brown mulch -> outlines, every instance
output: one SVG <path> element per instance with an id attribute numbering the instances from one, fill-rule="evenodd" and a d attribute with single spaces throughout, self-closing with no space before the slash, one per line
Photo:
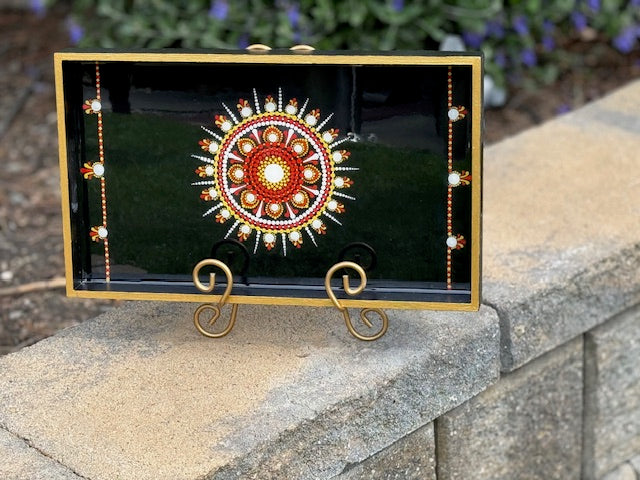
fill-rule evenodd
<path id="1" fill-rule="evenodd" d="M 66 298 L 60 284 L 64 275 L 56 122 L 52 53 L 68 46 L 64 11 L 54 10 L 41 19 L 28 11 L 0 11 L 0 354 L 9 353 L 53 334 L 60 329 L 76 324 L 112 308 L 116 302 Z M 583 53 L 584 66 L 567 74 L 552 86 L 531 91 L 521 90 L 511 92 L 508 103 L 504 108 L 486 112 L 486 143 L 492 143 L 555 116 L 561 109 L 578 107 L 640 76 L 639 55 L 623 56 L 605 46 L 599 45 L 606 54 L 593 59 L 588 47 Z"/>

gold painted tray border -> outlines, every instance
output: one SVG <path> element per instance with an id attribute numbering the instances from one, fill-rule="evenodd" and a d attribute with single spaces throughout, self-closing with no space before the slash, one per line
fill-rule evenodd
<path id="1" fill-rule="evenodd" d="M 217 301 L 222 295 L 182 294 L 79 290 L 74 288 L 71 247 L 70 212 L 66 136 L 62 65 L 66 61 L 96 61 L 100 62 L 119 61 L 175 63 L 219 63 L 332 65 L 399 65 L 468 66 L 472 68 L 471 102 L 471 175 L 474 180 L 471 184 L 472 192 L 471 221 L 471 299 L 469 303 L 422 302 L 345 299 L 340 301 L 347 307 L 364 307 L 373 306 L 381 308 L 474 311 L 480 307 L 481 271 L 481 241 L 482 127 L 481 123 L 483 72 L 481 56 L 461 55 L 435 55 L 431 56 L 413 55 L 358 54 L 338 55 L 305 52 L 284 54 L 274 52 L 246 53 L 128 52 L 79 52 L 67 51 L 54 54 L 59 153 L 66 285 L 67 296 L 85 298 L 174 301 L 189 302 Z M 330 299 L 282 297 L 238 296 L 230 295 L 229 303 L 251 304 L 318 306 L 333 306 Z"/>

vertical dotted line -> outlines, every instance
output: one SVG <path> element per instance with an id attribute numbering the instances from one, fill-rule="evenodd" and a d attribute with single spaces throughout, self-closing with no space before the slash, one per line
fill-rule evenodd
<path id="1" fill-rule="evenodd" d="M 448 113 L 453 108 L 452 99 L 452 69 L 450 65 L 447 72 L 447 117 L 448 121 L 447 154 L 447 173 L 451 174 L 453 170 L 453 127 L 452 129 L 453 122 Z M 452 191 L 453 187 L 449 181 L 447 183 L 447 209 L 446 213 L 447 239 L 453 236 L 452 217 Z M 448 290 L 452 289 L 452 248 L 447 245 L 446 258 L 446 287 Z"/>
<path id="2" fill-rule="evenodd" d="M 105 161 L 104 154 L 103 129 L 102 109 L 101 107 L 97 114 L 97 127 L 99 154 L 99 162 L 104 165 Z M 104 176 L 100 177 L 101 189 L 101 200 L 102 222 L 104 228 L 107 229 L 107 212 L 106 189 L 106 181 Z M 108 237 L 103 238 L 104 246 L 105 270 L 105 276 L 106 282 L 110 282 L 110 259 Z M 99 63 L 97 61 L 95 66 L 96 84 L 96 98 L 98 102 L 102 103 L 101 96 L 101 84 Z"/>

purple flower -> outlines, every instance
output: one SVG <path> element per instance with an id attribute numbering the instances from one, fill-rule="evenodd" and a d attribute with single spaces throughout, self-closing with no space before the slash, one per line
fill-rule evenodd
<path id="1" fill-rule="evenodd" d="M 518 35 L 523 36 L 527 36 L 529 33 L 529 29 L 527 20 L 525 16 L 521 15 L 517 15 L 517 16 L 513 18 L 512 24 L 514 29 Z"/>
<path id="2" fill-rule="evenodd" d="M 564 104 L 560 104 L 556 109 L 556 114 L 559 115 L 567 113 L 571 111 L 571 108 L 569 104 L 563 103 Z"/>
<path id="3" fill-rule="evenodd" d="M 528 67 L 532 67 L 536 65 L 537 63 L 537 58 L 535 53 L 533 49 L 529 48 L 527 48 L 521 51 L 520 57 L 523 64 Z"/>
<path id="4" fill-rule="evenodd" d="M 549 20 L 544 20 L 542 26 L 543 31 L 546 33 L 552 33 L 555 29 L 555 25 Z"/>
<path id="5" fill-rule="evenodd" d="M 499 50 L 495 52 L 494 57 L 494 62 L 497 66 L 501 68 L 505 68 L 507 65 L 507 58 L 503 50 Z"/>
<path id="6" fill-rule="evenodd" d="M 229 10 L 229 6 L 226 0 L 212 0 L 210 4 L 210 8 L 208 14 L 210 18 L 214 18 L 218 20 L 222 20 L 226 19 Z"/>
<path id="7" fill-rule="evenodd" d="M 550 52 L 554 50 L 555 46 L 555 42 L 554 38 L 550 35 L 547 34 L 543 36 L 542 41 L 542 45 L 543 49 L 547 52 Z"/>
<path id="8" fill-rule="evenodd" d="M 628 53 L 632 50 L 635 45 L 636 41 L 636 30 L 635 26 L 631 26 L 626 28 L 616 36 L 613 40 L 613 44 L 615 48 L 619 51 L 624 54 Z"/>
<path id="9" fill-rule="evenodd" d="M 503 38 L 505 33 L 504 28 L 502 21 L 498 20 L 489 20 L 486 25 L 486 34 L 491 37 L 499 39 Z"/>
<path id="10" fill-rule="evenodd" d="M 630 1 L 629 5 L 635 7 L 640 7 L 640 0 L 630 0 Z"/>
<path id="11" fill-rule="evenodd" d="M 84 28 L 77 23 L 76 21 L 71 18 L 67 20 L 67 30 L 68 28 L 70 42 L 74 45 L 78 44 L 84 36 Z"/>
<path id="12" fill-rule="evenodd" d="M 401 11 L 404 7 L 404 0 L 393 0 L 392 3 L 392 8 L 397 12 Z"/>
<path id="13" fill-rule="evenodd" d="M 300 16 L 299 7 L 298 3 L 293 3 L 287 10 L 287 15 L 290 23 L 294 28 L 298 25 Z"/>
<path id="14" fill-rule="evenodd" d="M 249 38 L 247 34 L 243 33 L 239 38 L 237 44 L 238 44 L 238 48 L 244 50 L 249 44 Z"/>
<path id="15" fill-rule="evenodd" d="M 47 11 L 46 6 L 43 0 L 31 0 L 30 3 L 30 8 L 33 13 L 39 18 L 41 18 L 45 16 L 46 12 Z"/>
<path id="16" fill-rule="evenodd" d="M 586 16 L 582 13 L 578 11 L 573 11 L 570 17 L 573 24 L 576 29 L 580 32 L 586 28 L 587 26 L 587 20 Z"/>
<path id="17" fill-rule="evenodd" d="M 587 4 L 591 10 L 595 12 L 599 12 L 600 8 L 600 0 L 587 0 Z"/>
<path id="18" fill-rule="evenodd" d="M 484 39 L 484 35 L 480 33 L 469 31 L 465 31 L 462 35 L 465 44 L 469 47 L 473 49 L 479 49 Z"/>

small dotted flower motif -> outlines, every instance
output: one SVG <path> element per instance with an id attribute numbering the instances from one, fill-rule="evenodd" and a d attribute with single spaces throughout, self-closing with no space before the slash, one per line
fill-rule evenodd
<path id="1" fill-rule="evenodd" d="M 320 117 L 320 110 L 318 109 L 313 109 L 305 116 L 305 120 L 308 125 L 312 126 L 312 127 L 316 125 Z"/>
<path id="2" fill-rule="evenodd" d="M 229 119 L 224 115 L 215 115 L 214 120 L 215 125 L 219 128 L 225 133 L 229 131 L 233 126 L 233 125 Z"/>
<path id="3" fill-rule="evenodd" d="M 90 236 L 92 241 L 98 242 L 107 238 L 108 234 L 107 230 L 104 226 L 100 225 L 102 226 L 95 226 L 90 229 Z"/>
<path id="4" fill-rule="evenodd" d="M 337 129 L 331 128 L 323 133 L 322 135 L 322 139 L 328 144 L 333 143 L 334 139 L 338 137 L 339 133 L 339 129 Z"/>
<path id="5" fill-rule="evenodd" d="M 199 166 L 195 171 L 195 172 L 199 177 L 204 178 L 209 177 L 214 175 L 214 169 L 212 165 L 208 165 L 204 166 Z"/>
<path id="6" fill-rule="evenodd" d="M 248 225 L 244 224 L 243 223 L 238 230 L 237 235 L 238 240 L 242 242 L 247 240 L 247 239 L 250 235 L 252 231 L 251 227 Z"/>
<path id="7" fill-rule="evenodd" d="M 218 198 L 218 194 L 215 188 L 208 188 L 210 189 L 203 190 L 200 195 L 200 198 L 205 201 L 212 201 L 217 199 Z"/>
<path id="8" fill-rule="evenodd" d="M 289 233 L 288 237 L 291 243 L 297 248 L 301 248 L 303 241 L 302 235 L 298 231 L 294 231 Z"/>
<path id="9" fill-rule="evenodd" d="M 455 122 L 459 120 L 464 119 L 468 112 L 468 110 L 463 106 L 453 106 L 448 112 L 448 118 L 453 122 Z"/>
<path id="10" fill-rule="evenodd" d="M 92 162 L 86 162 L 80 170 L 83 175 L 84 179 L 90 180 L 90 179 L 103 177 L 105 172 L 104 164 L 100 162 L 90 163 Z"/>
<path id="11" fill-rule="evenodd" d="M 243 118 L 247 118 L 251 116 L 253 114 L 253 110 L 251 108 L 250 104 L 247 100 L 240 98 L 236 106 L 240 114 Z"/>
<path id="12" fill-rule="evenodd" d="M 448 179 L 449 184 L 453 187 L 456 187 L 461 185 L 466 186 L 471 183 L 471 176 L 470 172 L 464 170 L 460 172 L 454 171 L 449 174 Z"/>
<path id="13" fill-rule="evenodd" d="M 320 235 L 325 235 L 326 233 L 326 225 L 320 220 L 317 219 L 313 221 L 311 225 L 314 231 Z"/>
<path id="14" fill-rule="evenodd" d="M 271 233 L 265 233 L 263 237 L 263 242 L 268 251 L 269 251 L 275 247 L 275 243 L 276 239 L 275 235 Z"/>
<path id="15" fill-rule="evenodd" d="M 97 99 L 90 99 L 85 101 L 82 107 L 85 113 L 88 114 L 96 114 L 101 111 L 102 107 L 101 102 Z"/>
<path id="16" fill-rule="evenodd" d="M 215 220 L 216 222 L 221 224 L 226 222 L 230 217 L 230 213 L 227 209 L 223 209 L 220 213 L 216 214 Z"/>
<path id="17" fill-rule="evenodd" d="M 458 250 L 463 248 L 466 244 L 466 240 L 463 235 L 458 234 L 458 235 L 453 236 L 449 236 L 446 241 L 447 247 L 453 250 L 454 249 Z"/>
<path id="18" fill-rule="evenodd" d="M 333 161 L 337 164 L 339 164 L 345 161 L 349 158 L 350 154 L 351 153 L 345 150 L 339 150 L 333 152 L 332 157 Z"/>
<path id="19" fill-rule="evenodd" d="M 203 139 L 198 142 L 201 147 L 202 150 L 209 153 L 214 154 L 216 153 L 219 147 L 218 143 L 216 142 L 211 139 Z"/>
<path id="20" fill-rule="evenodd" d="M 336 188 L 349 188 L 353 185 L 354 181 L 347 177 L 336 177 L 334 181 L 334 184 Z"/>
<path id="21" fill-rule="evenodd" d="M 345 205 L 332 199 L 328 202 L 327 206 L 327 210 L 331 212 L 340 213 L 344 213 L 345 209 Z"/>
<path id="22" fill-rule="evenodd" d="M 295 115 L 298 111 L 298 103 L 296 98 L 292 98 L 289 102 L 285 108 L 285 112 L 289 114 L 290 115 Z"/>
<path id="23" fill-rule="evenodd" d="M 274 99 L 271 95 L 268 95 L 265 100 L 265 102 L 264 107 L 265 111 L 270 113 L 276 111 L 277 107 L 276 103 Z"/>

